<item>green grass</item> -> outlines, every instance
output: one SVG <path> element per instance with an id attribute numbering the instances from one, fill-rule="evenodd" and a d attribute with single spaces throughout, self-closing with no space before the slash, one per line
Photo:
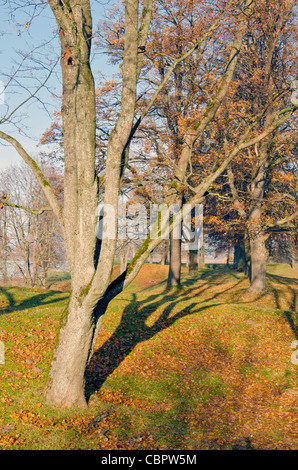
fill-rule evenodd
<path id="1" fill-rule="evenodd" d="M 298 399 L 282 392 L 288 389 L 298 390 L 298 366 L 290 363 L 291 345 L 297 333 L 297 313 L 295 309 L 297 278 L 288 265 L 268 266 L 268 292 L 252 297 L 246 294 L 248 283 L 244 276 L 225 266 L 205 267 L 192 279 L 183 268 L 183 287 L 174 292 L 166 290 L 166 266 L 146 265 L 132 285 L 111 302 L 105 318 L 89 374 L 94 378 L 99 370 L 104 370 L 105 379 L 98 390 L 93 390 L 87 411 L 50 408 L 45 401 L 43 393 L 62 312 L 68 299 L 68 292 L 12 287 L 0 287 L 0 340 L 5 344 L 5 364 L 0 365 L 0 449 L 231 449 L 235 448 L 278 449 L 297 448 L 298 442 L 292 430 L 295 426 L 298 408 Z M 102 412 L 108 412 L 109 416 L 92 428 L 87 425 Z M 61 279 L 55 277 L 55 282 L 68 280 L 64 273 Z"/>

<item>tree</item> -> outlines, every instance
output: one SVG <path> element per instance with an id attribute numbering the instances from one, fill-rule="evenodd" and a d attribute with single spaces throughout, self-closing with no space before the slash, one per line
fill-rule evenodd
<path id="1" fill-rule="evenodd" d="M 26 285 L 32 287 L 39 285 L 45 286 L 48 272 L 61 258 L 63 252 L 61 248 L 62 242 L 60 234 L 60 229 L 50 207 L 47 204 L 45 197 L 32 172 L 24 162 L 23 164 L 11 166 L 1 172 L 0 185 L 2 193 L 2 203 L 4 204 L 2 216 L 3 226 L 3 279 L 8 278 L 8 261 L 13 264 Z M 58 197 L 61 198 L 62 189 L 61 184 L 61 176 L 57 175 L 53 168 L 49 169 L 42 165 L 44 173 L 48 178 Z"/>
<path id="2" fill-rule="evenodd" d="M 10 248 L 9 247 L 7 231 L 7 209 L 4 205 L 0 213 L 0 244 L 1 262 L 1 266 L 0 271 L 2 275 L 1 278 L 4 284 L 8 281 L 8 260 Z M 2 193 L 1 198 L 2 199 L 6 197 L 6 193 Z"/>
<path id="3" fill-rule="evenodd" d="M 240 160 L 235 160 L 227 172 L 227 178 L 235 208 L 245 229 L 244 237 L 247 241 L 247 255 L 249 262 L 250 292 L 262 292 L 266 287 L 266 261 L 267 257 L 266 242 L 272 231 L 287 229 L 298 215 L 295 199 L 296 188 L 295 163 L 295 157 L 292 153 L 293 147 L 293 129 L 295 124 L 293 119 L 270 135 L 248 153 L 245 167 Z M 241 77 L 241 83 L 235 91 L 235 98 L 241 101 L 241 105 L 247 116 L 264 106 L 264 102 L 268 103 L 259 126 L 261 130 L 283 104 L 290 103 L 289 89 L 289 78 L 295 76 L 295 29 L 293 25 L 293 3 L 281 1 L 269 6 L 260 1 L 256 16 L 257 21 L 254 31 L 249 31 L 249 45 L 239 63 L 238 73 Z M 266 19 L 266 30 L 263 26 Z"/>
<path id="4" fill-rule="evenodd" d="M 249 1 L 240 6 L 240 19 L 235 19 L 231 3 L 215 5 L 211 8 L 209 4 L 200 0 L 193 2 L 172 1 L 168 4 L 162 3 L 154 18 L 147 54 L 152 61 L 150 68 L 150 81 L 162 81 L 166 77 L 168 65 L 185 53 L 189 44 L 198 42 L 198 46 L 194 52 L 178 63 L 173 74 L 161 91 L 155 105 L 155 121 L 154 128 L 159 130 L 154 139 L 157 153 L 166 156 L 166 161 L 170 169 L 166 203 L 170 207 L 182 208 L 190 194 L 187 184 L 191 171 L 194 148 L 199 139 L 203 136 L 206 128 L 214 118 L 224 99 L 231 83 L 248 23 L 248 17 L 253 13 L 254 2 Z M 181 264 L 181 231 L 178 227 L 170 233 L 170 261 L 167 287 L 180 286 Z M 223 19 L 229 23 L 229 31 L 219 21 Z M 222 48 L 217 44 L 223 44 Z"/>
<path id="5" fill-rule="evenodd" d="M 295 141 L 295 115 L 291 119 L 244 152 L 240 152 L 225 172 L 214 183 L 209 192 L 205 208 L 205 223 L 212 240 L 219 249 L 228 249 L 231 243 L 235 245 L 235 259 L 238 269 L 247 271 L 251 280 L 250 291 L 257 292 L 265 290 L 266 258 L 266 241 L 272 232 L 295 229 L 294 220 L 297 216 L 297 207 L 295 201 L 297 174 L 297 164 L 293 149 Z M 259 2 L 249 24 L 243 43 L 243 50 L 236 67 L 233 82 L 213 123 L 213 127 L 206 130 L 204 143 L 197 150 L 197 157 L 193 164 L 194 171 L 201 173 L 208 172 L 206 154 L 211 165 L 216 164 L 223 154 L 227 156 L 241 132 L 256 119 L 258 114 L 262 119 L 257 119 L 255 128 L 259 133 L 279 114 L 281 109 L 293 101 L 293 79 L 297 73 L 296 29 L 293 11 L 294 3 L 281 1 L 268 5 L 268 2 Z"/>
<path id="6" fill-rule="evenodd" d="M 96 235 L 96 210 L 98 202 L 99 181 L 95 173 L 96 123 L 94 80 L 90 65 L 90 54 L 92 38 L 92 20 L 89 0 L 66 1 L 48 0 L 49 4 L 56 19 L 60 34 L 63 89 L 62 114 L 64 149 L 64 197 L 63 206 L 40 168 L 15 138 L 0 130 L 0 138 L 12 144 L 33 171 L 61 225 L 71 274 L 71 291 L 68 305 L 64 313 L 56 349 L 54 353 L 46 394 L 48 400 L 56 405 L 70 406 L 74 405 L 87 406 L 84 390 L 86 368 L 91 358 L 103 316 L 110 301 L 131 283 L 150 253 L 160 244 L 166 232 L 174 230 L 181 222 L 179 215 L 170 219 L 170 227 L 166 218 L 166 212 L 162 211 L 143 244 L 124 272 L 111 282 L 111 276 L 117 245 L 118 200 L 120 188 L 132 138 L 138 126 L 148 112 L 164 85 L 164 81 L 158 86 L 150 101 L 140 115 L 136 116 L 137 83 L 141 70 L 152 13 L 152 0 L 144 0 L 141 8 L 138 0 L 125 0 L 124 46 L 122 67 L 121 104 L 116 123 L 110 135 L 106 151 L 106 162 L 104 180 L 104 203 L 103 226 L 108 228 L 98 246 Z M 192 190 L 194 195 L 190 200 L 189 210 L 202 201 L 207 190 L 240 151 L 253 145 L 271 132 L 297 108 L 293 106 L 273 119 L 259 136 L 253 134 L 254 123 L 247 129 L 222 163 Z M 195 142 L 200 133 L 202 122 L 210 122 L 220 104 L 222 95 L 230 78 L 230 64 L 235 62 L 233 52 L 229 66 L 229 74 L 224 76 L 214 102 L 214 111 L 209 110 L 189 134 Z M 196 42 L 179 60 L 174 61 L 174 66 L 199 46 Z M 189 156 L 187 152 L 182 161 L 184 166 L 179 166 L 180 176 Z M 243 14 L 240 41 L 245 27 Z"/>

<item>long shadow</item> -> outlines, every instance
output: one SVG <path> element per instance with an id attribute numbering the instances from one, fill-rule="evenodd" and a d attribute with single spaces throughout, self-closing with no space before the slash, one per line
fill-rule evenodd
<path id="1" fill-rule="evenodd" d="M 99 390 L 107 379 L 138 344 L 148 340 L 163 330 L 168 328 L 178 320 L 188 315 L 202 311 L 210 307 L 210 305 L 198 307 L 198 302 L 194 302 L 184 308 L 178 312 L 172 314 L 173 310 L 178 303 L 185 299 L 189 298 L 193 290 L 197 291 L 197 287 L 191 286 L 199 280 L 196 278 L 188 281 L 188 288 L 184 289 L 171 290 L 167 290 L 163 293 L 151 295 L 142 301 L 138 301 L 135 292 L 129 305 L 124 309 L 121 320 L 117 328 L 104 344 L 99 349 L 95 351 L 87 368 L 85 378 L 85 394 L 88 401 L 92 394 Z M 152 326 L 148 326 L 146 322 L 151 315 L 163 304 L 167 304 Z"/>
<path id="2" fill-rule="evenodd" d="M 269 281 L 270 288 L 274 296 L 275 302 L 278 309 L 282 310 L 287 321 L 296 339 L 298 339 L 298 320 L 297 303 L 298 281 L 292 278 L 283 277 L 278 275 L 272 274 L 267 274 L 267 278 Z M 291 300 L 289 303 L 289 310 L 285 310 L 282 306 L 280 297 L 280 293 L 273 285 L 272 280 L 287 288 L 289 293 L 291 296 Z"/>
<path id="3" fill-rule="evenodd" d="M 133 294 L 134 300 L 124 309 L 121 322 L 110 338 L 94 353 L 87 370 L 86 375 L 86 385 L 85 394 L 88 401 L 92 394 L 99 390 L 107 379 L 118 367 L 122 362 L 139 343 L 149 340 L 158 333 L 174 324 L 179 319 L 198 311 L 197 306 L 195 302 L 175 314 L 170 316 L 172 310 L 177 302 L 173 302 L 165 308 L 160 316 L 151 327 L 147 326 L 145 322 L 151 315 L 159 303 L 146 306 L 140 309 L 141 303 L 136 300 L 135 294 Z M 209 307 L 205 306 L 198 310 L 202 310 Z"/>
<path id="4" fill-rule="evenodd" d="M 212 268 L 205 268 L 199 271 L 197 278 L 201 280 L 206 280 L 210 283 L 220 284 L 224 278 L 228 276 L 232 276 L 233 278 L 240 279 L 238 280 L 243 279 L 243 274 L 237 271 L 230 266 L 218 264 L 219 265 L 213 263 Z"/>
<path id="5" fill-rule="evenodd" d="M 3 287 L 0 287 L 0 292 L 2 292 L 6 297 L 9 303 L 9 309 L 13 309 L 15 305 L 15 301 L 14 297 L 8 290 Z M 1 315 L 2 313 L 2 312 L 0 313 Z"/>
<path id="6" fill-rule="evenodd" d="M 67 296 L 52 299 L 45 301 L 45 300 L 52 296 L 57 294 L 57 292 L 53 291 L 46 292 L 37 294 L 23 300 L 18 304 L 14 296 L 10 291 L 11 290 L 3 287 L 0 287 L 0 292 L 5 295 L 9 303 L 9 305 L 5 307 L 0 310 L 0 316 L 11 313 L 15 311 L 20 311 L 28 309 L 31 309 L 35 307 L 42 306 L 58 302 L 67 298 Z"/>
<path id="7" fill-rule="evenodd" d="M 292 297 L 292 301 L 289 305 L 290 310 L 295 311 L 296 309 L 297 296 L 298 288 L 298 280 L 291 278 L 284 277 L 273 274 L 267 274 L 267 279 L 269 280 L 270 286 L 275 297 L 276 304 L 278 308 L 282 308 L 281 306 L 279 297 L 278 292 L 274 287 L 272 282 L 276 282 L 282 285 L 287 287 Z"/>
<path id="8" fill-rule="evenodd" d="M 144 301 L 137 301 L 136 294 L 133 294 L 133 299 L 124 310 L 120 323 L 108 340 L 94 353 L 86 372 L 86 387 L 85 392 L 88 401 L 94 392 L 99 390 L 107 379 L 138 344 L 150 339 L 159 332 L 171 326 L 178 320 L 186 316 L 209 308 L 208 302 L 214 301 L 224 293 L 234 289 L 244 281 L 243 276 L 237 272 L 233 277 L 237 282 L 223 291 L 213 293 L 210 297 L 202 299 L 205 305 L 198 307 L 199 302 L 195 302 L 172 315 L 173 308 L 184 299 L 190 298 L 195 292 L 196 296 L 200 295 L 209 288 L 210 284 L 220 284 L 223 278 L 232 274 L 232 269 L 217 267 L 211 270 L 201 271 L 196 277 L 184 279 L 184 284 L 181 289 L 173 290 L 165 289 L 163 293 L 149 295 Z M 147 319 L 163 304 L 167 304 L 158 318 L 151 327 L 146 324 Z M 298 337 L 297 326 L 292 312 L 285 312 L 284 314 L 294 333 Z M 162 281 L 153 287 L 164 286 L 166 282 Z M 278 276 L 281 283 L 286 282 L 286 278 Z M 198 286 L 197 281 L 206 281 Z M 218 298 L 219 302 L 213 305 L 223 305 Z M 150 291 L 151 287 L 145 289 Z"/>
<path id="9" fill-rule="evenodd" d="M 266 275 L 268 283 L 268 286 L 273 294 L 276 306 L 279 310 L 283 311 L 284 316 L 297 340 L 298 338 L 298 322 L 297 303 L 298 281 L 295 279 L 267 273 Z M 281 303 L 280 292 L 273 286 L 272 281 L 274 281 L 287 288 L 288 292 L 291 296 L 291 300 L 289 304 L 289 310 L 284 309 Z M 211 297 L 207 299 L 204 299 L 204 303 L 215 299 L 221 295 L 236 288 L 245 278 L 241 278 L 239 281 L 229 288 L 227 288 L 224 292 L 220 292 L 216 293 Z M 249 301 L 247 300 L 243 303 L 252 303 L 256 300 L 259 300 L 263 297 L 269 292 L 265 291 L 260 293 L 257 299 Z M 214 277 L 212 276 L 208 277 L 209 271 L 206 271 L 204 278 L 207 280 Z M 220 273 L 224 276 L 224 269 L 220 269 Z M 229 271 L 225 274 L 231 274 Z M 235 277 L 239 279 L 236 275 Z"/>
<path id="10" fill-rule="evenodd" d="M 268 286 L 274 297 L 275 304 L 278 309 L 283 311 L 284 316 L 297 340 L 298 338 L 298 323 L 297 302 L 298 284 L 298 280 L 274 274 L 267 273 L 266 275 Z M 274 287 L 273 283 L 274 281 L 282 286 L 286 287 L 291 297 L 288 308 L 290 310 L 285 310 L 281 303 L 280 292 Z M 219 282 L 225 274 L 233 275 L 232 271 L 220 265 L 217 270 L 215 266 L 213 268 L 219 275 Z M 257 298 L 250 301 L 247 300 L 243 303 L 252 303 L 256 300 L 259 300 L 269 292 L 265 291 L 260 293 Z M 216 274 L 210 276 L 210 271 L 206 271 L 204 277 L 210 284 Z M 242 277 L 237 283 L 224 291 L 225 293 L 236 288 L 245 278 Z M 204 303 L 215 299 L 220 296 L 223 292 L 218 292 L 208 299 L 204 299 Z M 236 274 L 235 278 L 240 279 Z"/>

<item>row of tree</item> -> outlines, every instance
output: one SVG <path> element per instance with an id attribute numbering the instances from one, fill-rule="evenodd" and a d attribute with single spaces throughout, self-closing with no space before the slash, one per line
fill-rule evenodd
<path id="1" fill-rule="evenodd" d="M 133 201 L 151 202 L 183 205 L 191 197 L 197 186 L 211 169 L 231 154 L 249 125 L 260 135 L 290 101 L 288 86 L 296 71 L 296 38 L 294 2 L 260 3 L 250 21 L 237 22 L 231 11 L 208 9 L 204 2 L 177 2 L 160 2 L 156 8 L 146 49 L 144 70 L 141 76 L 142 91 L 138 103 L 141 113 L 151 97 L 143 94 L 154 83 L 163 83 L 171 63 L 178 62 L 151 109 L 150 113 L 139 128 L 137 133 L 138 145 L 136 158 L 128 162 L 130 174 L 126 171 L 123 191 L 133 191 Z M 243 152 L 238 152 L 227 169 L 214 183 L 205 200 L 206 223 L 214 237 L 219 228 L 228 245 L 235 238 L 236 250 L 240 243 L 245 265 L 251 282 L 251 290 L 257 292 L 266 288 L 266 241 L 272 232 L 295 231 L 296 206 L 297 172 L 297 147 L 295 143 L 296 121 L 292 118 Z M 117 105 L 111 114 L 111 100 L 120 102 L 117 80 L 106 82 L 97 91 L 98 148 L 106 148 L 110 128 L 118 113 Z M 114 19 L 102 23 L 97 36 L 97 47 L 108 51 L 112 64 L 121 63 L 123 52 L 123 18 L 120 9 L 113 11 Z M 171 236 L 168 286 L 180 285 L 181 261 L 181 238 Z M 43 138 L 43 142 L 53 142 L 57 137 L 57 120 Z M 194 49 L 188 56 L 187 49 L 199 36 L 204 47 Z M 226 44 L 234 39 L 231 53 L 228 58 Z M 242 43 L 242 53 L 239 58 L 234 52 Z M 218 24 L 222 11 L 226 13 L 225 20 Z M 60 129 L 60 143 L 64 137 Z M 212 25 L 206 30 L 206 24 Z"/>
<path id="2" fill-rule="evenodd" d="M 170 232 L 170 263 L 169 285 L 180 284 L 181 238 L 175 236 L 175 231 L 181 227 L 181 213 L 186 204 L 189 212 L 204 201 L 211 228 L 225 225 L 227 233 L 239 234 L 245 242 L 245 257 L 250 263 L 251 290 L 260 292 L 265 286 L 266 257 L 265 244 L 268 234 L 276 230 L 293 230 L 297 216 L 294 129 L 297 106 L 291 85 L 296 77 L 296 55 L 297 33 L 293 0 L 259 1 L 157 0 L 126 0 L 113 9 L 112 15 L 99 25 L 96 34 L 89 0 L 41 1 L 43 9 L 47 2 L 56 20 L 61 48 L 60 57 L 62 84 L 61 127 L 56 121 L 44 140 L 58 138 L 62 152 L 64 169 L 63 200 L 59 198 L 51 181 L 19 142 L 7 132 L 0 130 L 0 138 L 13 145 L 36 177 L 61 227 L 71 276 L 71 294 L 57 343 L 46 393 L 48 399 L 58 405 L 87 405 L 84 391 L 85 375 L 104 314 L 110 301 L 131 283 L 150 254 L 163 241 L 165 233 Z M 103 210 L 103 226 L 109 224 L 112 233 L 117 233 L 119 216 L 118 207 L 120 193 L 129 193 L 132 197 L 165 204 L 146 238 L 126 268 L 117 278 L 112 280 L 112 271 L 117 251 L 117 237 L 106 237 L 99 241 L 96 235 L 96 210 L 100 200 L 106 208 L 113 207 L 113 220 L 107 210 Z M 94 38 L 97 47 L 107 52 L 113 64 L 119 64 L 120 76 L 97 87 L 91 67 L 91 48 Z M 166 208 L 173 205 L 181 209 L 168 222 Z"/>

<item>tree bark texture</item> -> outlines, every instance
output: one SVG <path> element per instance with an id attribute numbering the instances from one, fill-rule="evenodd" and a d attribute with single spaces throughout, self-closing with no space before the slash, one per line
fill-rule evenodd
<path id="1" fill-rule="evenodd" d="M 170 235 L 170 252 L 169 269 L 167 285 L 168 288 L 181 286 L 181 238 L 175 238 L 172 232 Z"/>
<path id="2" fill-rule="evenodd" d="M 245 248 L 245 244 L 243 238 L 239 238 L 236 242 L 234 246 L 234 267 L 238 272 L 242 272 L 246 273 L 247 271 L 247 261 Z"/>
<path id="3" fill-rule="evenodd" d="M 190 275 L 194 275 L 198 273 L 198 251 L 197 249 L 195 250 L 189 250 L 189 264 L 188 266 Z"/>
<path id="4" fill-rule="evenodd" d="M 267 253 L 265 245 L 266 238 L 263 232 L 259 233 L 250 233 L 250 257 L 251 261 L 250 274 L 250 286 L 249 291 L 253 293 L 258 293 L 264 291 L 266 288 L 266 267 Z"/>

